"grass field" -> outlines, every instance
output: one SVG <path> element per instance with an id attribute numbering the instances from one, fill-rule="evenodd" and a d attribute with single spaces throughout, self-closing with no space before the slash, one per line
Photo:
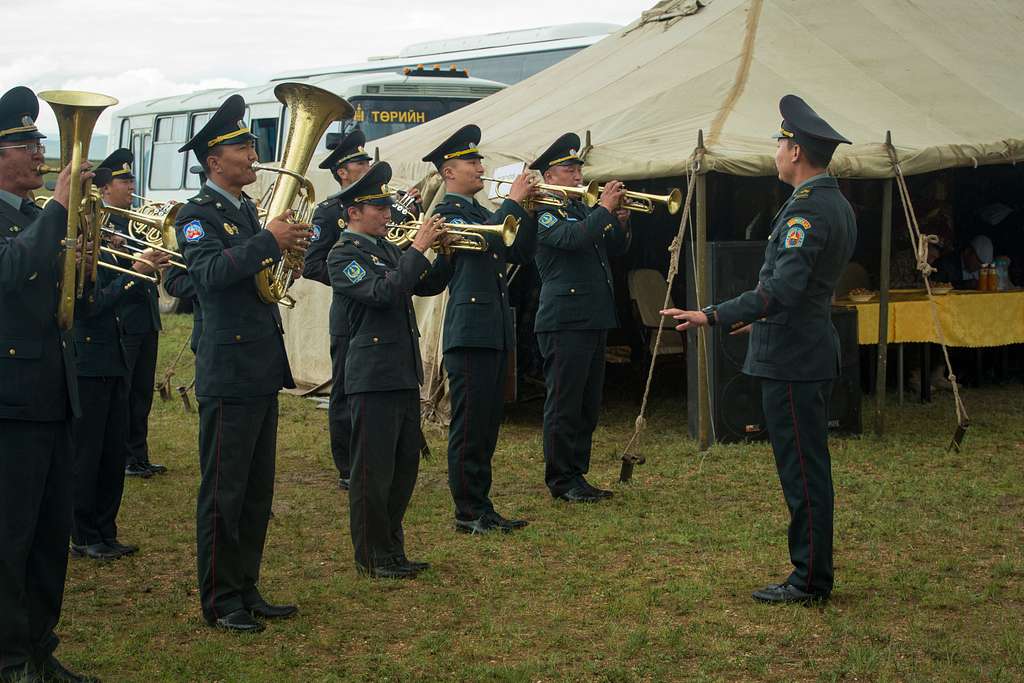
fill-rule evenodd
<path id="1" fill-rule="evenodd" d="M 406 524 L 408 554 L 434 566 L 416 581 L 382 582 L 359 578 L 354 571 L 345 494 L 337 489 L 327 446 L 326 413 L 302 398 L 282 397 L 275 499 L 260 588 L 270 601 L 299 603 L 301 615 L 250 637 L 212 631 L 201 621 L 195 581 L 194 513 L 198 485 L 197 418 L 176 402 L 156 401 L 151 423 L 152 460 L 171 467 L 166 476 L 128 482 L 119 521 L 122 541 L 142 544 L 139 555 L 106 565 L 72 559 L 57 654 L 72 668 L 111 680 L 291 681 L 324 680 L 411 681 L 781 681 L 884 680 L 929 681 L 1024 681 L 1024 390 L 1018 385 L 966 392 L 973 423 L 963 455 L 944 452 L 953 424 L 947 394 L 927 406 L 894 407 L 887 439 L 864 438 L 832 441 L 836 501 L 836 589 L 825 608 L 768 607 L 752 603 L 749 591 L 788 574 L 785 509 L 768 445 L 715 447 L 703 456 L 685 434 L 683 410 L 672 397 L 657 400 L 642 448 L 649 461 L 606 505 L 572 506 L 552 501 L 543 485 L 539 402 L 509 411 L 496 454 L 493 498 L 500 512 L 531 519 L 528 529 L 510 536 L 467 537 L 453 532 L 442 434 L 427 433 L 435 456 L 423 464 Z M 636 407 L 610 396 L 597 436 L 591 481 L 610 486 L 618 475 L 617 455 L 631 430 Z M 167 315 L 160 362 L 161 370 L 183 341 L 190 319 Z M 180 373 L 191 377 L 191 355 L 187 353 Z"/>

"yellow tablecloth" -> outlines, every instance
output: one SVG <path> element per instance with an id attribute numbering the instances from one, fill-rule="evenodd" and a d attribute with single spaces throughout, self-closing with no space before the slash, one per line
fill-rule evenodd
<path id="1" fill-rule="evenodd" d="M 954 291 L 934 297 L 946 344 L 955 347 L 994 347 L 1024 342 L 1024 290 L 1001 292 Z M 891 290 L 889 304 L 888 343 L 919 342 L 939 342 L 931 307 L 923 290 Z M 857 308 L 859 345 L 878 344 L 878 325 L 879 303 L 877 297 L 868 303 L 856 303 L 846 299 L 837 300 L 835 305 L 850 306 Z"/>

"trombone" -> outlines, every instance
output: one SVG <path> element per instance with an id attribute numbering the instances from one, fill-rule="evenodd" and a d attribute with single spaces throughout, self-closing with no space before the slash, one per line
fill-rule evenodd
<path id="1" fill-rule="evenodd" d="M 448 248 L 469 251 L 484 252 L 489 250 L 487 235 L 499 236 L 506 247 L 510 247 L 514 242 L 519 226 L 519 219 L 510 215 L 505 218 L 502 224 L 493 225 L 442 223 L 440 227 L 448 229 L 446 234 L 455 237 L 454 243 L 448 244 Z M 403 249 L 410 245 L 423 224 L 423 219 L 401 223 L 387 223 L 388 231 L 385 239 Z M 442 249 L 440 242 L 435 242 L 430 248 Z"/>
<path id="2" fill-rule="evenodd" d="M 678 213 L 682 204 L 682 198 L 681 191 L 675 187 L 668 195 L 657 195 L 626 190 L 620 207 L 633 212 L 648 214 L 654 214 L 655 204 L 664 204 L 670 216 Z M 598 192 L 603 192 L 605 186 L 601 186 Z"/>
<path id="3" fill-rule="evenodd" d="M 585 185 L 576 187 L 563 186 L 540 183 L 534 186 L 540 190 L 540 194 L 527 200 L 528 208 L 539 206 L 550 206 L 558 208 L 563 208 L 567 207 L 571 199 L 577 199 L 582 201 L 589 207 L 595 206 L 599 202 L 600 189 L 596 180 Z M 511 181 L 484 176 L 481 180 L 495 183 L 497 196 L 502 199 L 509 197 L 507 191 L 503 194 L 500 190 L 501 185 L 511 185 Z"/>

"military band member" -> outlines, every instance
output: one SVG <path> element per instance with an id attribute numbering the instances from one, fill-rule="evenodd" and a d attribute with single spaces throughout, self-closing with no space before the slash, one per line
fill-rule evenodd
<path id="1" fill-rule="evenodd" d="M 32 192 L 43 185 L 37 167 L 44 162 L 43 136 L 35 125 L 40 103 L 30 89 L 18 86 L 0 96 L 0 434 L 0 580 L 0 680 L 92 680 L 67 671 L 53 655 L 59 640 L 53 631 L 61 616 L 72 516 L 72 464 L 71 421 L 79 409 L 73 349 L 69 336 L 61 332 L 57 323 L 58 259 L 66 232 L 70 174 L 68 167 L 61 172 L 51 200 L 42 211 L 32 201 Z M 84 164 L 82 179 L 93 176 Z"/>
<path id="2" fill-rule="evenodd" d="M 202 330 L 203 317 L 196 290 L 191 277 L 186 269 L 176 268 L 168 268 L 164 273 L 162 283 L 164 288 L 170 296 L 180 299 L 191 300 L 193 316 L 193 327 L 189 342 L 191 351 L 196 354 Z"/>
<path id="3" fill-rule="evenodd" d="M 153 400 L 159 337 L 162 328 L 159 307 L 159 290 L 157 285 L 138 279 L 134 285 L 137 289 L 135 297 L 125 297 L 119 305 L 119 311 L 128 368 L 128 418 L 126 475 L 147 478 L 155 474 L 166 472 L 166 466 L 150 463 L 148 445 L 148 422 Z M 134 155 L 129 149 L 121 148 L 111 153 L 98 167 L 110 170 L 109 177 L 105 174 L 96 176 L 106 181 L 99 188 L 105 205 L 130 210 L 135 189 L 133 170 Z M 112 215 L 108 225 L 124 235 L 128 235 L 128 218 Z M 159 262 L 167 262 L 166 255 L 161 254 Z M 159 252 L 152 252 L 149 261 Z"/>
<path id="4" fill-rule="evenodd" d="M 429 566 L 425 563 L 409 562 L 405 553 L 402 521 L 417 479 L 421 441 L 419 387 L 423 379 L 418 330 L 411 295 L 428 296 L 443 292 L 450 276 L 446 256 L 439 256 L 433 267 L 423 254 L 441 234 L 439 217 L 418 230 L 411 247 L 404 252 L 385 238 L 391 216 L 390 165 L 379 162 L 365 176 L 341 193 L 348 226 L 327 258 L 336 304 L 344 310 L 351 334 L 343 384 L 352 417 L 352 475 L 349 495 L 350 525 L 357 567 L 360 572 L 376 578 L 410 578 Z"/>
<path id="5" fill-rule="evenodd" d="M 737 332 L 749 327 L 750 339 L 743 372 L 762 379 L 763 407 L 779 476 L 791 518 L 787 537 L 793 571 L 783 583 L 767 586 L 753 593 L 754 600 L 770 603 L 808 602 L 828 599 L 833 587 L 833 512 L 834 496 L 827 436 L 827 406 L 832 382 L 838 375 L 840 359 L 839 337 L 831 321 L 831 303 L 837 281 L 850 259 L 858 236 L 854 212 L 827 168 L 837 145 L 849 142 L 796 95 L 787 95 L 780 100 L 781 123 L 775 160 L 780 180 L 794 187 L 794 192 L 777 214 L 756 288 L 722 303 L 705 307 L 702 311 L 662 310 L 681 322 L 676 329 L 721 325 Z"/>
<path id="6" fill-rule="evenodd" d="M 204 329 L 197 348 L 196 365 L 201 481 L 197 505 L 197 551 L 199 586 L 203 614 L 208 624 L 235 631 L 260 631 L 264 625 L 255 618 L 287 617 L 297 612 L 296 606 L 269 606 L 257 587 L 273 494 L 279 389 L 294 386 L 286 354 L 278 306 L 262 302 L 253 277 L 262 269 L 275 263 L 286 249 L 305 249 L 309 227 L 288 223 L 285 216 L 274 217 L 262 231 L 253 202 L 242 190 L 256 179 L 252 164 L 257 161 L 254 138 L 244 123 L 245 102 L 239 94 L 230 96 L 197 134 L 178 151 L 194 151 L 208 178 L 201 191 L 180 210 L 176 224 L 178 242 L 204 314 Z"/>
<path id="7" fill-rule="evenodd" d="M 520 220 L 516 241 L 508 248 L 499 237 L 489 236 L 487 252 L 458 251 L 452 258 L 453 273 L 449 287 L 449 299 L 443 324 L 443 354 L 450 385 L 451 415 L 448 444 L 448 481 L 455 505 L 455 529 L 465 533 L 485 533 L 498 530 L 507 532 L 527 525 L 526 520 L 509 520 L 496 512 L 489 496 L 492 481 L 491 465 L 503 412 L 503 396 L 508 354 L 515 347 L 512 314 L 508 301 L 507 270 L 508 263 L 528 264 L 534 255 L 537 224 L 521 204 L 533 194 L 536 181 L 523 173 L 510 186 L 508 197 L 493 214 L 474 199 L 474 195 L 483 189 L 479 126 L 468 125 L 457 131 L 422 160 L 434 163 L 445 185 L 446 194 L 434 210 L 450 224 L 497 224 L 510 215 Z"/>
<path id="8" fill-rule="evenodd" d="M 541 281 L 540 302 L 534 328 L 544 360 L 546 391 L 543 436 L 545 463 L 545 482 L 554 497 L 570 502 L 593 502 L 613 496 L 611 491 L 594 488 L 585 478 L 590 462 L 593 432 L 598 422 L 604 378 L 607 330 L 617 327 L 615 300 L 609 252 L 618 253 L 628 247 L 628 211 L 619 208 L 625 191 L 621 182 L 606 182 L 599 204 L 590 209 L 581 201 L 573 198 L 565 208 L 545 207 L 539 211 L 536 261 Z M 567 133 L 554 142 L 529 168 L 542 172 L 546 184 L 574 187 L 581 185 L 583 160 L 579 155 L 580 139 L 575 133 Z"/>
<path id="9" fill-rule="evenodd" d="M 145 300 L 148 295 L 140 285 L 145 282 L 130 275 L 98 267 L 95 282 L 88 285 L 83 297 L 76 306 L 73 335 L 82 415 L 73 422 L 74 464 L 72 554 L 97 560 L 108 560 L 135 553 L 139 547 L 118 542 L 116 519 L 121 504 L 126 468 L 129 409 L 129 378 L 128 353 L 122 312 L 132 303 Z M 148 262 L 132 261 L 130 267 L 134 272 L 151 275 L 166 264 L 166 256 L 147 249 L 142 255 Z M 95 173 L 99 187 L 109 186 L 110 170 L 101 166 Z M 106 253 L 97 256 L 103 262 L 124 267 L 129 265 Z"/>

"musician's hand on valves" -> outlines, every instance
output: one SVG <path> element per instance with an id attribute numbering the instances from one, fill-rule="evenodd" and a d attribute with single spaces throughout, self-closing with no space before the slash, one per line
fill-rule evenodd
<path id="1" fill-rule="evenodd" d="M 289 210 L 284 213 L 272 219 L 266 227 L 274 236 L 279 248 L 282 252 L 289 250 L 305 251 L 308 245 L 311 228 L 309 224 L 290 223 L 294 211 Z"/>
<path id="2" fill-rule="evenodd" d="M 411 247 L 422 253 L 431 248 L 439 238 L 447 236 L 447 230 L 443 226 L 443 216 L 439 215 L 434 215 L 422 223 L 421 227 L 417 231 Z"/>
<path id="3" fill-rule="evenodd" d="M 71 165 L 69 164 L 59 173 L 53 193 L 54 200 L 67 209 L 70 195 L 71 169 Z M 86 162 L 82 162 L 80 169 L 80 180 L 84 187 L 85 183 L 91 180 L 95 174 L 91 172 L 92 163 Z"/>
<path id="4" fill-rule="evenodd" d="M 661 310 L 660 315 L 667 317 L 671 317 L 681 323 L 676 326 L 676 330 L 682 332 L 692 328 L 697 328 L 707 326 L 709 321 L 706 314 L 701 311 L 687 311 L 675 308 Z"/>
<path id="5" fill-rule="evenodd" d="M 536 186 L 540 181 L 535 175 L 525 172 L 515 178 L 512 182 L 508 191 L 507 197 L 512 200 L 521 205 L 528 199 L 534 196 L 538 190 Z"/>
<path id="6" fill-rule="evenodd" d="M 612 180 L 604 185 L 599 201 L 600 205 L 612 213 L 616 213 L 620 209 L 625 192 L 625 186 L 620 181 Z"/>
<path id="7" fill-rule="evenodd" d="M 151 274 L 162 269 L 161 265 L 165 263 L 169 256 L 154 249 L 146 249 L 138 255 L 141 260 L 134 260 L 132 266 L 132 270 L 142 274 Z"/>

